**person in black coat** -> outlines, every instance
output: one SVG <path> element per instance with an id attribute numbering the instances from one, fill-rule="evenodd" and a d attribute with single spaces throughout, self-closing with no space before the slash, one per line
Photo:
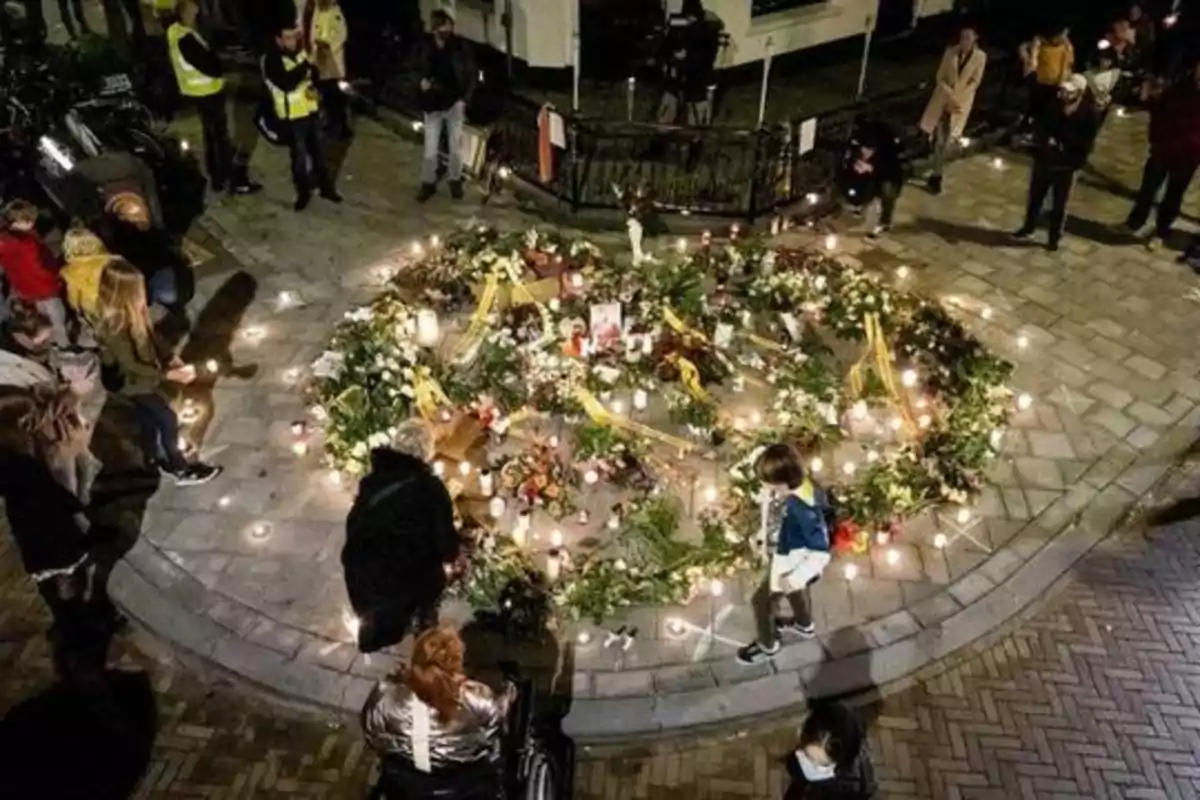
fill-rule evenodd
<path id="1" fill-rule="evenodd" d="M 904 184 L 904 167 L 901 159 L 899 139 L 887 123 L 864 115 L 857 118 L 841 169 L 841 187 L 849 202 L 866 209 L 867 238 L 872 241 L 891 227 L 897 202 Z"/>
<path id="2" fill-rule="evenodd" d="M 436 623 L 439 599 L 450 581 L 457 577 L 461 543 L 455 524 L 453 502 L 443 482 L 434 474 L 428 463 L 435 453 L 431 427 L 419 419 L 403 423 L 393 438 L 392 447 L 372 451 L 370 472 L 363 480 L 348 519 L 342 561 L 348 596 L 359 619 L 358 644 L 361 651 L 370 653 L 402 641 L 414 621 L 424 628 Z"/>
<path id="3" fill-rule="evenodd" d="M 1060 105 L 1050 110 L 1037 129 L 1034 160 L 1024 224 L 1014 235 L 1021 239 L 1030 237 L 1035 231 L 1047 196 L 1051 195 L 1051 205 L 1048 250 L 1057 251 L 1065 225 L 1068 204 L 1076 173 L 1087 163 L 1099 130 L 1100 118 L 1088 94 L 1087 78 L 1076 73 L 1063 83 L 1059 91 Z"/>
<path id="4" fill-rule="evenodd" d="M 43 421 L 32 392 L 14 387 L 0 387 L 0 496 L 3 500 L 9 529 L 16 543 L 24 568 L 50 609 L 53 619 L 52 637 L 65 641 L 79 642 L 87 626 L 86 600 L 88 551 L 87 535 L 81 523 L 84 509 L 79 499 L 58 482 L 38 453 L 37 430 Z"/>

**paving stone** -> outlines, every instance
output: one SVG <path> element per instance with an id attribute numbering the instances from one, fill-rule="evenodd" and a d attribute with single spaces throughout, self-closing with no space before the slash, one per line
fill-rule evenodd
<path id="1" fill-rule="evenodd" d="M 1088 386 L 1086 391 L 1090 394 L 1113 408 L 1121 410 L 1133 402 L 1133 396 L 1125 390 L 1102 381 L 1098 381 Z"/>
<path id="2" fill-rule="evenodd" d="M 1050 459 L 1071 459 L 1076 456 L 1071 444 L 1070 440 L 1065 434 L 1036 431 L 1029 431 L 1028 436 L 1033 455 L 1039 458 Z"/>
<path id="3" fill-rule="evenodd" d="M 1168 371 L 1164 365 L 1152 359 L 1139 355 L 1134 355 L 1125 361 L 1125 366 L 1143 376 L 1152 380 L 1158 380 L 1164 377 Z"/>
<path id="4" fill-rule="evenodd" d="M 1136 428 L 1137 423 L 1121 412 L 1111 408 L 1103 408 L 1095 411 L 1088 416 L 1088 420 L 1104 428 L 1119 437 L 1125 437 Z"/>

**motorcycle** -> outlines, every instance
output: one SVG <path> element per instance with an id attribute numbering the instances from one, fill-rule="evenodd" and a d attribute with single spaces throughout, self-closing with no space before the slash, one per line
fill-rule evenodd
<path id="1" fill-rule="evenodd" d="M 127 73 L 90 76 L 89 82 L 64 77 L 69 68 L 37 54 L 5 52 L 0 69 L 0 158 L 5 168 L 0 190 L 7 197 L 21 195 L 31 199 L 44 197 L 66 222 L 77 219 L 93 223 L 115 194 L 139 197 L 157 227 L 181 233 L 203 209 L 205 181 L 187 141 L 174 137 L 138 97 Z"/>

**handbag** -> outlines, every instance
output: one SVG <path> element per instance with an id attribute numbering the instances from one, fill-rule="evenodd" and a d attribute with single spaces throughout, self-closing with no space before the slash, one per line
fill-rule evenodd
<path id="1" fill-rule="evenodd" d="M 270 145 L 281 147 L 288 146 L 290 142 L 290 133 L 279 118 L 276 112 L 270 89 L 264 86 L 254 117 L 254 125 L 264 140 Z M 260 74 L 265 75 L 265 55 L 260 61 Z"/>

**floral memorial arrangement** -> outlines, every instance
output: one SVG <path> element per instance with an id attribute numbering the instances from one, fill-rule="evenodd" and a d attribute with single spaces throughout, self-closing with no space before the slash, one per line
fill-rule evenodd
<path id="1" fill-rule="evenodd" d="M 700 247 L 663 260 L 642 256 L 634 265 L 619 263 L 590 242 L 540 230 L 509 233 L 475 227 L 457 232 L 405 265 L 371 304 L 348 313 L 315 366 L 310 391 L 332 467 L 361 475 L 372 447 L 385 445 L 398 422 L 418 414 L 444 426 L 474 426 L 466 449 L 434 467 L 455 483 L 461 512 L 472 528 L 471 570 L 462 591 L 477 609 L 495 609 L 515 582 L 542 586 L 560 615 L 599 621 L 630 605 L 686 603 L 703 585 L 751 568 L 769 552 L 763 510 L 768 499 L 752 468 L 764 445 L 785 440 L 804 453 L 811 472 L 835 500 L 834 549 L 857 554 L 902 536 L 905 519 L 932 505 L 966 503 L 980 485 L 983 469 L 996 454 L 1013 399 L 1007 384 L 1013 367 L 988 351 L 942 307 L 823 253 L 777 248 L 755 239 L 719 242 L 706 235 Z"/>

